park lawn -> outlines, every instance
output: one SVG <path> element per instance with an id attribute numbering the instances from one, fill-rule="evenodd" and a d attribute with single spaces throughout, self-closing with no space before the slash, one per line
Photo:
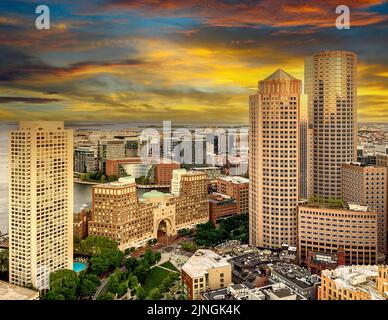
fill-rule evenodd
<path id="1" fill-rule="evenodd" d="M 145 290 L 145 295 L 148 296 L 149 292 L 153 289 L 159 287 L 165 277 L 166 278 L 170 273 L 170 271 L 168 271 L 157 266 L 149 270 L 145 284 L 143 286 L 144 292 Z"/>
<path id="2" fill-rule="evenodd" d="M 175 271 L 178 271 L 174 265 L 169 261 L 166 262 L 160 265 L 161 266 L 168 269 Z"/>

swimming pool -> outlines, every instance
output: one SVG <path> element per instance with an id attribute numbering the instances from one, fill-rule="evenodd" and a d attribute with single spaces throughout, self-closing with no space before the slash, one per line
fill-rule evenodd
<path id="1" fill-rule="evenodd" d="M 73 264 L 73 270 L 78 273 L 86 269 L 87 267 L 87 265 L 86 264 L 82 262 L 74 261 Z"/>

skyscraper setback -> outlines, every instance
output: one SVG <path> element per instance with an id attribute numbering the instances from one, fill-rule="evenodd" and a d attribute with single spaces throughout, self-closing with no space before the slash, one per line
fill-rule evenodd
<path id="1" fill-rule="evenodd" d="M 250 96 L 249 120 L 250 126 L 250 150 L 249 173 L 250 180 L 249 191 L 249 204 L 250 224 L 249 241 L 251 245 L 272 248 L 280 248 L 282 244 L 286 244 L 295 246 L 297 242 L 297 208 L 299 192 L 299 161 L 300 155 L 299 151 L 300 139 L 299 124 L 301 81 L 293 77 L 281 69 L 279 69 L 264 80 L 259 82 L 258 94 Z"/>
<path id="2" fill-rule="evenodd" d="M 357 66 L 357 56 L 354 52 L 340 51 L 327 51 L 317 53 L 306 59 L 305 70 L 305 80 L 306 92 L 309 96 L 309 107 L 310 123 L 313 127 L 313 165 L 312 169 L 313 185 L 313 194 L 325 198 L 341 198 L 341 164 L 356 161 L 357 127 L 357 82 L 356 78 Z"/>
<path id="3" fill-rule="evenodd" d="M 9 277 L 12 284 L 23 286 L 31 285 L 39 289 L 46 289 L 49 285 L 49 276 L 51 272 L 62 269 L 72 269 L 73 245 L 72 229 L 73 217 L 73 134 L 71 130 L 65 130 L 63 122 L 57 121 L 48 122 L 28 121 L 22 121 L 18 130 L 11 131 L 9 145 Z"/>

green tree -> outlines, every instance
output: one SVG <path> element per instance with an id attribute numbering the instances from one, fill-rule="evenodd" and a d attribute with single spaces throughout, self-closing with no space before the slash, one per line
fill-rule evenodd
<path id="1" fill-rule="evenodd" d="M 58 295 L 63 295 L 66 300 L 77 300 L 77 289 L 79 281 L 77 274 L 72 270 L 62 269 L 64 270 L 59 270 L 54 272 L 50 274 L 50 280 L 49 278 L 50 286 L 50 291 L 51 291 Z"/>
<path id="2" fill-rule="evenodd" d="M 138 278 L 134 275 L 133 275 L 129 277 L 128 282 L 128 286 L 130 289 L 134 289 L 139 285 Z"/>
<path id="3" fill-rule="evenodd" d="M 122 296 L 127 292 L 128 288 L 128 282 L 126 281 L 124 281 L 120 283 L 118 287 L 117 293 L 120 298 Z"/>
<path id="4" fill-rule="evenodd" d="M 145 261 L 149 266 L 153 266 L 151 265 L 155 264 L 155 258 L 153 253 L 151 249 L 147 249 L 144 254 L 143 261 Z"/>
<path id="5" fill-rule="evenodd" d="M 161 253 L 158 251 L 157 250 L 154 254 L 154 258 L 156 264 L 157 263 L 161 260 Z"/>
<path id="6" fill-rule="evenodd" d="M 90 267 L 91 271 L 95 274 L 100 274 L 109 270 L 112 269 L 116 268 L 120 266 L 123 260 L 124 254 L 120 250 L 114 249 L 105 249 L 100 253 L 93 256 L 90 260 Z"/>
<path id="7" fill-rule="evenodd" d="M 140 283 L 144 284 L 147 278 L 148 270 L 144 265 L 145 264 L 140 264 L 140 265 L 136 267 L 133 273 L 137 278 Z"/>
<path id="8" fill-rule="evenodd" d="M 181 248 L 186 251 L 191 252 L 195 252 L 197 249 L 198 248 L 194 243 L 190 242 L 185 242 L 181 244 Z"/>
<path id="9" fill-rule="evenodd" d="M 4 250 L 0 249 L 0 272 L 1 274 L 5 274 L 8 272 L 9 264 L 9 255 L 8 250 Z"/>
<path id="10" fill-rule="evenodd" d="M 150 300 L 159 300 L 162 296 L 162 295 L 159 288 L 155 288 L 153 289 L 149 292 L 149 296 L 146 298 L 150 298 Z"/>
<path id="11" fill-rule="evenodd" d="M 106 237 L 98 236 L 88 236 L 86 239 L 81 242 L 80 249 L 84 254 L 93 255 L 101 253 L 104 249 L 117 249 L 118 245 L 115 241 L 110 239 Z"/>
<path id="12" fill-rule="evenodd" d="M 131 257 L 127 259 L 126 258 L 125 264 L 126 268 L 129 272 L 133 272 L 135 269 L 139 264 L 138 260 L 136 258 L 132 257 Z"/>
<path id="13" fill-rule="evenodd" d="M 87 278 L 84 278 L 81 282 L 80 280 L 79 289 L 79 293 L 81 296 L 88 297 L 93 295 L 96 291 L 97 285 L 91 280 Z"/>
<path id="14" fill-rule="evenodd" d="M 108 293 L 101 295 L 96 299 L 98 300 L 114 300 L 115 296 L 113 293 L 108 292 Z"/>
<path id="15" fill-rule="evenodd" d="M 143 300 L 147 297 L 145 297 L 145 292 L 142 286 L 139 285 L 135 290 L 135 294 L 138 300 Z"/>
<path id="16" fill-rule="evenodd" d="M 50 290 L 51 291 L 48 291 L 46 295 L 43 298 L 43 300 L 65 300 L 65 299 L 64 295 Z"/>
<path id="17" fill-rule="evenodd" d="M 114 274 L 113 274 L 109 277 L 108 282 L 108 291 L 114 293 L 114 294 L 118 293 L 118 291 L 120 283 L 118 277 Z"/>

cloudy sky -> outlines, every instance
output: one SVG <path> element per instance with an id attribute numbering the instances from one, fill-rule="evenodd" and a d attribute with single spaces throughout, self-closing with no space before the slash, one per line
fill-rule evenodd
<path id="1" fill-rule="evenodd" d="M 154 120 L 240 122 L 247 121 L 248 96 L 256 92 L 257 82 L 280 67 L 299 79 L 303 79 L 303 62 L 305 56 L 321 50 L 354 50 L 359 56 L 359 121 L 388 121 L 388 1 L 370 0 L 337 1 L 227 0 L 142 0 L 34 1 L 0 0 L 0 119 L 7 120 L 27 119 L 96 120 L 116 120 L 147 121 Z M 351 29 L 338 31 L 335 27 L 335 6 L 346 3 L 351 9 Z M 51 11 L 51 30 L 39 30 L 35 29 L 36 5 L 48 4 Z"/>

